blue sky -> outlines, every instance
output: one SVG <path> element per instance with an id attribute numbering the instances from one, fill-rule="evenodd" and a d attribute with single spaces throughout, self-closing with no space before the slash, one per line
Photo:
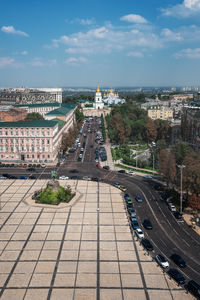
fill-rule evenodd
<path id="1" fill-rule="evenodd" d="M 0 20 L 0 86 L 55 87 L 83 87 L 94 86 L 98 83 L 103 86 L 200 86 L 200 0 L 134 0 L 117 1 L 111 0 L 92 1 L 88 0 L 56 0 L 9 0 L 1 1 Z"/>

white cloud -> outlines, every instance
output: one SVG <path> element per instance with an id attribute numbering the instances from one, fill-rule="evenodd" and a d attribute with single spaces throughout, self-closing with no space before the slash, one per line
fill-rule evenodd
<path id="1" fill-rule="evenodd" d="M 116 28 L 109 24 L 104 26 L 89 30 L 85 32 L 80 32 L 74 33 L 70 35 L 63 35 L 57 39 L 53 39 L 51 45 L 47 48 L 57 48 L 63 45 L 66 46 L 65 52 L 69 54 L 86 54 L 97 53 L 106 54 L 111 53 L 114 51 L 118 52 L 124 50 L 128 52 L 136 48 L 144 47 L 148 49 L 154 49 L 162 47 L 162 39 L 158 35 L 153 32 L 153 27 L 142 24 L 142 28 L 140 28 L 141 24 L 138 26 L 136 23 L 137 28 L 130 27 Z"/>
<path id="2" fill-rule="evenodd" d="M 161 36 L 162 36 L 166 39 L 164 40 L 173 41 L 179 41 L 183 40 L 183 38 L 180 32 L 174 32 L 171 30 L 167 28 L 164 28 L 161 32 Z"/>
<path id="3" fill-rule="evenodd" d="M 20 53 L 20 54 L 25 56 L 26 55 L 28 54 L 28 51 L 25 50 Z"/>
<path id="4" fill-rule="evenodd" d="M 95 19 L 94 18 L 86 19 L 80 18 L 76 18 L 72 20 L 68 19 L 66 19 L 66 22 L 70 24 L 74 24 L 77 23 L 81 25 L 87 26 L 88 25 L 92 25 L 96 23 Z"/>
<path id="5" fill-rule="evenodd" d="M 86 63 L 87 61 L 87 59 L 83 57 L 72 57 L 68 58 L 65 62 L 67 64 L 75 65 L 79 65 L 81 63 Z"/>
<path id="6" fill-rule="evenodd" d="M 168 16 L 178 17 L 181 18 L 185 18 L 197 15 L 200 13 L 200 0 L 184 0 L 182 4 L 178 4 L 170 7 L 161 9 L 163 15 Z"/>
<path id="7" fill-rule="evenodd" d="M 3 67 L 14 65 L 12 64 L 16 61 L 12 58 L 8 57 L 0 57 L 0 68 L 4 68 Z"/>
<path id="8" fill-rule="evenodd" d="M 143 58 L 144 56 L 142 52 L 136 51 L 132 51 L 128 53 L 127 56 L 139 58 Z"/>
<path id="9" fill-rule="evenodd" d="M 17 30 L 12 26 L 2 26 L 1 31 L 8 34 L 12 34 L 21 35 L 26 37 L 30 36 L 28 34 L 22 31 L 18 30 Z"/>
<path id="10" fill-rule="evenodd" d="M 130 14 L 123 16 L 119 19 L 122 21 L 126 21 L 131 23 L 144 24 L 148 23 L 148 21 L 143 17 L 139 15 L 135 14 Z"/>
<path id="11" fill-rule="evenodd" d="M 187 49 L 183 49 L 180 51 L 174 54 L 174 57 L 178 59 L 181 58 L 197 59 L 200 59 L 200 48 L 197 48 L 193 49 L 189 48 Z"/>
<path id="12" fill-rule="evenodd" d="M 56 65 L 57 65 L 57 60 L 55 59 L 51 59 L 46 61 L 43 59 L 39 57 L 34 57 L 36 58 L 33 58 L 31 62 L 29 64 L 34 67 L 52 67 Z"/>

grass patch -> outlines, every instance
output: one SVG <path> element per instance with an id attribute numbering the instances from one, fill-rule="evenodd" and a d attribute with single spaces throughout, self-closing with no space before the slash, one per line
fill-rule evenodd
<path id="1" fill-rule="evenodd" d="M 57 205 L 61 202 L 63 202 L 67 203 L 73 198 L 75 194 L 72 193 L 70 188 L 66 188 L 66 189 L 61 186 L 60 185 L 57 191 L 53 191 L 52 187 L 48 186 L 50 187 L 47 187 L 36 195 L 35 194 L 35 199 L 36 203 L 46 204 Z"/>
<path id="2" fill-rule="evenodd" d="M 129 171 L 132 170 L 130 171 L 138 172 L 151 175 L 155 175 L 156 174 L 148 171 L 147 171 L 139 169 L 140 170 L 133 168 L 135 167 L 128 167 L 121 164 L 115 164 L 116 167 L 119 167 L 125 169 Z"/>

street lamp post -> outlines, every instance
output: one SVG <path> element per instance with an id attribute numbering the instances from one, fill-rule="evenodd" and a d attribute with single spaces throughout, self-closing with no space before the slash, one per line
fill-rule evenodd
<path id="1" fill-rule="evenodd" d="M 185 165 L 178 165 L 178 168 L 180 168 L 181 175 L 181 179 L 180 188 L 181 188 L 180 195 L 180 212 L 182 215 L 182 201 L 183 197 L 182 190 L 182 178 L 183 168 L 185 168 Z"/>

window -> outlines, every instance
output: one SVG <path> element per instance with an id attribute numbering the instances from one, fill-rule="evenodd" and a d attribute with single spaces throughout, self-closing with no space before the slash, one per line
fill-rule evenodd
<path id="1" fill-rule="evenodd" d="M 3 150 L 3 147 L 1 145 L 0 147 L 0 152 L 4 151 Z"/>
<path id="2" fill-rule="evenodd" d="M 11 129 L 10 131 L 10 135 L 13 135 L 13 131 Z"/>
<path id="3" fill-rule="evenodd" d="M 6 129 L 5 131 L 5 135 L 7 136 L 8 135 L 8 131 Z"/>
<path id="4" fill-rule="evenodd" d="M 16 129 L 16 136 L 18 136 L 18 129 Z"/>
<path id="5" fill-rule="evenodd" d="M 26 130 L 26 136 L 29 136 L 29 132 L 30 131 Z"/>
<path id="6" fill-rule="evenodd" d="M 37 145 L 39 145 L 39 139 L 37 139 Z"/>
<path id="7" fill-rule="evenodd" d="M 34 158 L 34 154 L 32 154 L 32 158 Z"/>
<path id="8" fill-rule="evenodd" d="M 11 148 L 11 152 L 14 152 L 14 149 L 12 145 Z"/>
<path id="9" fill-rule="evenodd" d="M 0 130 L 0 135 L 2 135 L 2 130 Z"/>
<path id="10" fill-rule="evenodd" d="M 34 136 L 34 130 L 32 130 L 32 136 Z"/>
<path id="11" fill-rule="evenodd" d="M 8 147 L 6 147 L 6 152 L 8 152 Z"/>
<path id="12" fill-rule="evenodd" d="M 43 138 L 42 143 L 43 146 L 45 142 L 45 141 Z"/>
<path id="13" fill-rule="evenodd" d="M 16 152 L 19 152 L 19 147 L 17 145 L 15 149 L 16 149 Z"/>
<path id="14" fill-rule="evenodd" d="M 16 144 L 18 144 L 18 139 L 15 140 Z"/>
<path id="15" fill-rule="evenodd" d="M 2 139 L 0 139 L 0 143 L 2 144 Z"/>
<path id="16" fill-rule="evenodd" d="M 21 150 L 24 151 L 24 146 L 23 147 L 22 145 Z"/>
<path id="17" fill-rule="evenodd" d="M 39 155 L 38 153 L 37 158 L 40 159 L 40 154 Z"/>
<path id="18" fill-rule="evenodd" d="M 34 145 L 34 139 L 32 139 L 32 145 Z"/>
<path id="19" fill-rule="evenodd" d="M 45 157 L 45 155 L 42 155 L 43 160 Z"/>
<path id="20" fill-rule="evenodd" d="M 27 158 L 29 158 L 29 154 L 27 154 Z"/>
<path id="21" fill-rule="evenodd" d="M 11 138 L 10 143 L 13 144 L 13 139 L 12 140 Z"/>
<path id="22" fill-rule="evenodd" d="M 48 155 L 48 158 L 50 158 L 50 155 Z"/>
<path id="23" fill-rule="evenodd" d="M 45 152 L 45 147 L 42 147 L 42 152 Z"/>
<path id="24" fill-rule="evenodd" d="M 50 140 L 47 140 L 47 144 L 50 144 Z"/>
<path id="25" fill-rule="evenodd" d="M 32 152 L 34 152 L 34 146 L 32 146 Z"/>

